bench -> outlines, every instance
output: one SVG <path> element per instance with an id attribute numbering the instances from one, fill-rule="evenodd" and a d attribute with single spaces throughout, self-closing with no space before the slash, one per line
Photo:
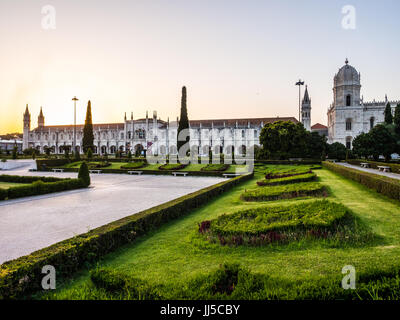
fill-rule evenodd
<path id="1" fill-rule="evenodd" d="M 90 173 L 100 174 L 101 172 L 101 170 L 89 170 Z"/>
<path id="2" fill-rule="evenodd" d="M 387 166 L 378 166 L 378 170 L 384 172 L 391 172 L 391 168 Z"/>
<path id="3" fill-rule="evenodd" d="M 135 174 L 141 175 L 143 172 L 144 171 L 128 171 L 128 174 L 132 175 Z"/>
<path id="4" fill-rule="evenodd" d="M 60 172 L 60 173 L 64 172 L 64 169 L 52 169 L 52 171 L 56 173 L 56 172 Z"/>
<path id="5" fill-rule="evenodd" d="M 366 168 L 370 168 L 371 167 L 370 163 L 360 163 L 360 166 Z"/>
<path id="6" fill-rule="evenodd" d="M 172 172 L 172 173 L 176 178 L 177 175 L 181 175 L 185 176 L 189 173 L 185 172 Z"/>
<path id="7" fill-rule="evenodd" d="M 227 178 L 230 177 L 236 177 L 242 175 L 238 173 L 226 173 L 222 175 L 224 176 L 223 177 Z"/>

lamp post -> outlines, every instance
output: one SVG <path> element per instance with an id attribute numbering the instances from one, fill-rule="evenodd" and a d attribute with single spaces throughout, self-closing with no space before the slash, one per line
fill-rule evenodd
<path id="1" fill-rule="evenodd" d="M 74 100 L 74 122 L 73 139 L 73 149 L 74 155 L 76 152 L 76 102 L 80 100 L 75 96 L 72 100 L 73 102 Z"/>
<path id="2" fill-rule="evenodd" d="M 295 85 L 299 86 L 299 122 L 301 122 L 301 118 L 300 116 L 301 110 L 300 112 L 301 108 L 301 86 L 304 85 L 304 81 L 301 81 L 299 78 L 299 80 Z"/>

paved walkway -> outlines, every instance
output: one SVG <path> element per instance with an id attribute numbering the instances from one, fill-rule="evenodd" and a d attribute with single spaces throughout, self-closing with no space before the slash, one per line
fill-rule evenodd
<path id="1" fill-rule="evenodd" d="M 347 167 L 359 170 L 360 171 L 362 171 L 375 174 L 392 178 L 396 179 L 400 179 L 400 174 L 393 173 L 389 172 L 382 172 L 376 169 L 365 168 L 355 165 L 353 165 L 346 163 L 337 162 L 336 164 L 338 164 Z"/>
<path id="2" fill-rule="evenodd" d="M 91 175 L 92 184 L 90 188 L 40 196 L 30 197 L 0 202 L 0 263 L 23 256 L 50 245 L 122 218 L 218 183 L 226 179 L 215 177 L 190 177 L 154 176 L 150 175 L 138 176 L 115 174 L 101 174 L 99 175 Z M 0 174 L 35 175 L 63 177 L 76 177 L 77 173 L 58 173 L 28 172 L 29 166 L 22 169 L 0 172 Z"/>

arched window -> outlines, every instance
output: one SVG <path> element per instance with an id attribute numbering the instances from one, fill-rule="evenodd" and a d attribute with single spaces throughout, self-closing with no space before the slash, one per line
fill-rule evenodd
<path id="1" fill-rule="evenodd" d="M 346 98 L 346 106 L 351 106 L 351 95 L 347 95 Z"/>
<path id="2" fill-rule="evenodd" d="M 372 117 L 370 119 L 370 128 L 371 130 L 374 126 L 375 119 L 376 118 Z"/>
<path id="3" fill-rule="evenodd" d="M 352 129 L 352 123 L 351 119 L 346 119 L 346 131 L 351 131 Z"/>
<path id="4" fill-rule="evenodd" d="M 351 137 L 347 137 L 346 140 L 346 148 L 350 150 L 351 148 L 351 144 L 352 138 Z"/>

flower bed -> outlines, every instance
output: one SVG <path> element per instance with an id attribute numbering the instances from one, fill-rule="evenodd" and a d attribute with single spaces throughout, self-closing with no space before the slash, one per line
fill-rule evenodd
<path id="1" fill-rule="evenodd" d="M 127 164 L 120 167 L 122 169 L 136 169 L 144 167 L 147 164 L 143 161 L 139 161 L 137 162 L 133 162 L 127 163 Z"/>
<path id="2" fill-rule="evenodd" d="M 290 184 L 296 183 L 307 182 L 316 180 L 316 175 L 313 173 L 308 173 L 304 174 L 297 174 L 290 176 L 281 178 L 269 179 L 268 179 L 257 181 L 257 185 L 260 186 L 272 186 Z"/>
<path id="3" fill-rule="evenodd" d="M 228 164 L 209 164 L 202 168 L 201 167 L 201 171 L 217 171 L 221 172 L 226 170 L 228 169 L 230 165 Z"/>
<path id="4" fill-rule="evenodd" d="M 350 230 L 357 227 L 354 223 L 354 218 L 350 210 L 343 205 L 325 200 L 317 200 L 296 205 L 274 206 L 267 206 L 250 209 L 230 214 L 225 214 L 212 221 L 205 221 L 199 224 L 199 232 L 207 235 L 208 239 L 212 241 L 216 241 L 223 245 L 227 244 L 240 245 L 244 244 L 257 245 L 267 244 L 277 242 L 285 242 L 307 238 L 327 238 L 337 236 L 343 239 L 347 236 L 342 233 L 338 235 L 338 231 L 345 232 L 346 228 Z"/>
<path id="5" fill-rule="evenodd" d="M 162 170 L 166 170 L 164 171 L 173 170 L 180 170 L 185 168 L 186 166 L 186 164 L 181 164 L 177 163 L 175 164 L 170 163 L 162 165 L 157 169 Z"/>
<path id="6" fill-rule="evenodd" d="M 247 190 L 241 194 L 241 199 L 245 201 L 270 201 L 282 199 L 287 199 L 299 197 L 310 196 L 327 196 L 327 192 L 325 187 L 320 184 L 316 182 L 304 182 L 306 183 L 289 184 L 285 185 L 269 186 Z"/>

